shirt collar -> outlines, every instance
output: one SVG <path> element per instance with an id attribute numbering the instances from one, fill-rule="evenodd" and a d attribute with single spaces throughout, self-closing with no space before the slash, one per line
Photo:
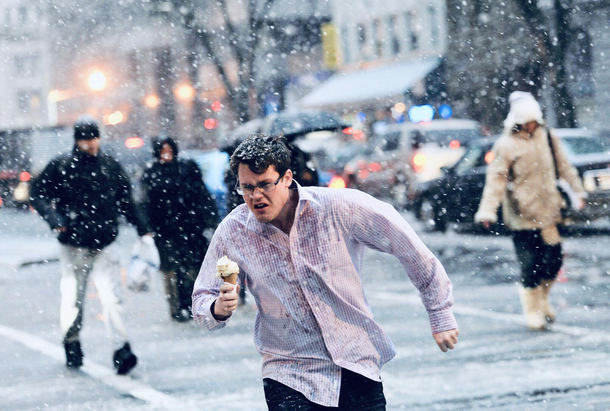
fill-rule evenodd
<path id="1" fill-rule="evenodd" d="M 295 180 L 294 179 L 291 188 L 292 190 L 294 186 L 298 190 L 299 196 L 299 205 L 301 202 L 312 203 L 316 205 L 316 206 L 320 207 L 321 205 L 311 194 L 307 189 L 303 187 Z"/>

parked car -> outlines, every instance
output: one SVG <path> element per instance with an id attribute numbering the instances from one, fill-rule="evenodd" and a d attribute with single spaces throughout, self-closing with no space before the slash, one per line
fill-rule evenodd
<path id="1" fill-rule="evenodd" d="M 472 143 L 467 151 L 454 166 L 444 169 L 444 174 L 441 178 L 429 181 L 420 185 L 420 195 L 419 200 L 414 208 L 417 216 L 429 230 L 444 231 L 449 223 L 472 223 L 480 202 L 485 182 L 487 164 L 494 160 L 492 149 L 495 138 Z M 585 208 L 580 212 L 569 210 L 567 217 L 574 221 L 592 220 L 610 215 L 610 141 L 599 137 L 584 129 L 557 129 L 556 134 L 560 138 L 569 161 L 578 171 L 588 195 Z"/>
<path id="2" fill-rule="evenodd" d="M 25 129 L 13 129 L 0 131 L 0 206 L 9 206 L 27 209 L 29 203 L 31 183 L 51 160 L 61 153 L 70 151 L 74 143 L 72 127 L 36 127 Z"/>
<path id="3" fill-rule="evenodd" d="M 227 197 L 228 189 L 224 181 L 225 173 L 228 169 L 229 165 L 229 156 L 225 151 L 213 150 L 186 149 L 182 152 L 181 156 L 195 161 L 201 170 L 205 184 L 212 197 L 215 201 L 218 209 L 220 219 L 227 215 Z"/>
<path id="4" fill-rule="evenodd" d="M 387 127 L 383 134 L 375 134 L 370 138 L 368 151 L 347 163 L 345 170 L 355 187 L 379 197 L 393 197 L 398 204 L 407 205 L 415 201 L 417 193 L 411 188 L 414 183 L 427 181 L 440 177 L 442 167 L 453 165 L 465 152 L 465 144 L 483 137 L 478 123 L 472 120 L 448 119 L 415 124 L 410 123 L 394 124 Z"/>
<path id="5" fill-rule="evenodd" d="M 364 153 L 367 147 L 365 144 L 357 141 L 344 141 L 341 137 L 336 139 L 343 142 L 336 146 L 328 144 L 322 148 L 312 152 L 312 155 L 316 161 L 319 170 L 320 180 L 320 185 L 334 187 L 346 187 L 352 184 L 347 178 L 350 176 L 345 174 L 345 167 L 348 162 Z"/>

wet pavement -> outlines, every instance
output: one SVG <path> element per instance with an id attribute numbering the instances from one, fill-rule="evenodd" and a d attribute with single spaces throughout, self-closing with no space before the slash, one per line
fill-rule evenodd
<path id="1" fill-rule="evenodd" d="M 453 231 L 444 234 L 420 232 L 422 239 L 442 261 L 454 284 L 456 303 L 454 310 L 462 332 L 457 349 L 444 355 L 431 337 L 427 316 L 415 290 L 395 257 L 369 251 L 362 275 L 368 298 L 376 317 L 397 346 L 398 356 L 381 369 L 389 410 L 610 410 L 610 237 L 604 224 L 574 230 L 565 241 L 566 264 L 551 297 L 558 312 L 558 322 L 547 332 L 531 332 L 523 326 L 515 284 L 519 274 L 510 238 Z M 95 288 L 89 289 L 82 340 L 86 361 L 80 372 L 65 369 L 58 320 L 60 267 L 54 259 L 56 244 L 37 215 L 0 210 L 0 309 L 0 410 L 23 410 L 266 410 L 260 373 L 260 357 L 253 346 L 252 331 L 256 309 L 250 304 L 238 310 L 227 329 L 209 333 L 193 324 L 180 324 L 170 321 L 160 278 L 154 278 L 149 293 L 123 292 L 126 321 L 139 364 L 129 377 L 117 377 L 111 373 L 112 344 L 106 336 Z M 119 239 L 122 260 L 125 265 L 135 234 L 131 228 L 124 228 Z M 419 231 L 419 222 L 411 221 Z"/>

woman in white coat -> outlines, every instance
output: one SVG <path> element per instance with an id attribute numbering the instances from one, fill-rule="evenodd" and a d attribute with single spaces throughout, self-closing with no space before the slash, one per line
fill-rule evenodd
<path id="1" fill-rule="evenodd" d="M 497 221 L 497 210 L 502 203 L 504 223 L 511 231 L 515 248 L 521 267 L 521 280 L 519 284 L 519 292 L 527 325 L 531 329 L 543 329 L 555 319 L 555 312 L 548 302 L 549 292 L 563 263 L 562 242 L 557 226 L 562 220 L 561 210 L 565 203 L 556 185 L 557 175 L 567 181 L 579 197 L 578 207 L 583 208 L 585 192 L 577 172 L 569 163 L 560 141 L 553 132 L 545 128 L 541 108 L 531 93 L 515 92 L 510 95 L 510 111 L 504 123 L 504 131 L 493 147 L 494 159 L 488 167 L 483 195 L 475 220 L 488 228 Z"/>

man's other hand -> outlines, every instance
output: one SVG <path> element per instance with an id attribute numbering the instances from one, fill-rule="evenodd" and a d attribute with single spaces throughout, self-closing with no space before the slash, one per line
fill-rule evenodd
<path id="1" fill-rule="evenodd" d="M 446 331 L 434 334 L 433 335 L 436 342 L 439 347 L 443 352 L 447 352 L 449 350 L 453 350 L 458 341 L 459 330 L 458 328 Z"/>

